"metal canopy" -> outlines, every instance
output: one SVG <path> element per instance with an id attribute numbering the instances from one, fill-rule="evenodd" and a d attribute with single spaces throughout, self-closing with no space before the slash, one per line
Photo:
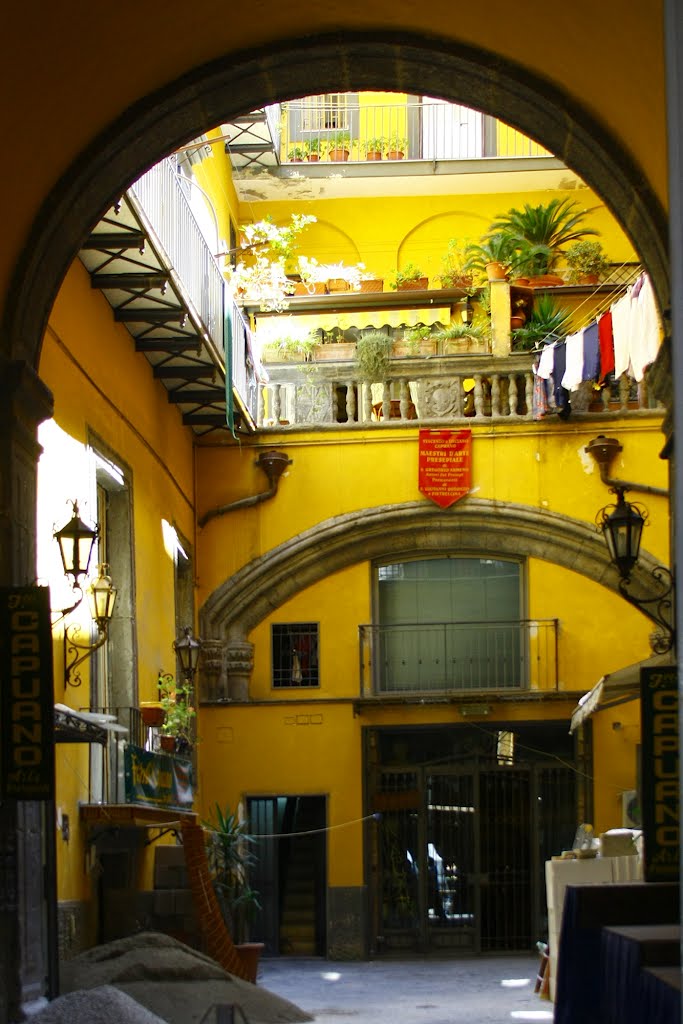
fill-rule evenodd
<path id="1" fill-rule="evenodd" d="M 571 734 L 592 715 L 598 711 L 640 698 L 640 674 L 642 668 L 659 667 L 673 664 L 671 652 L 665 654 L 656 655 L 603 676 L 588 693 L 582 697 L 572 715 L 570 730 Z"/>
<path id="2" fill-rule="evenodd" d="M 140 216 L 133 201 L 127 195 L 109 209 L 80 249 L 80 259 L 90 274 L 92 287 L 101 291 L 111 306 L 116 322 L 124 324 L 134 340 L 136 351 L 143 354 L 153 369 L 154 377 L 162 382 L 168 391 L 169 401 L 180 408 L 183 420 L 199 436 L 215 430 L 226 429 L 225 367 L 222 354 L 218 352 L 205 327 L 194 315 L 183 295 L 182 282 L 161 251 L 157 250 L 151 231 Z M 236 425 L 240 425 L 239 410 L 235 409 Z"/>

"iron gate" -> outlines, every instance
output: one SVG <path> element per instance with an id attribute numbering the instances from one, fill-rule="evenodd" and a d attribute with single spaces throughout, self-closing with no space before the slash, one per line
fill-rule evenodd
<path id="1" fill-rule="evenodd" d="M 499 952 L 528 951 L 546 933 L 544 863 L 566 840 L 567 825 L 575 821 L 574 773 L 571 768 L 545 763 L 506 765 L 483 762 L 436 770 L 421 768 L 409 771 L 379 767 L 370 805 L 381 814 L 370 857 L 378 880 L 373 893 L 372 921 L 377 950 L 458 950 L 464 952 Z"/>

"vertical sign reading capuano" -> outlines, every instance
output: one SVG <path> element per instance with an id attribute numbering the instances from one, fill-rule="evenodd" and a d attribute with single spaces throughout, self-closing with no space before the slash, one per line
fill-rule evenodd
<path id="1" fill-rule="evenodd" d="M 645 850 L 645 878 L 647 882 L 677 880 L 679 876 L 680 832 L 679 809 L 679 732 L 677 667 L 641 668 L 642 774 L 643 831 Z"/>
<path id="2" fill-rule="evenodd" d="M 54 709 L 49 591 L 46 587 L 0 588 L 0 793 L 3 798 L 21 800 L 45 800 L 54 798 Z"/>

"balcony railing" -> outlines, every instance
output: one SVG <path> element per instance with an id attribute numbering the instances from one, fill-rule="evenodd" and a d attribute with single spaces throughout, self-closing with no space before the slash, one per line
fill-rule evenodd
<path id="1" fill-rule="evenodd" d="M 179 283 L 219 353 L 224 353 L 223 333 L 224 329 L 223 309 L 225 281 L 189 205 L 173 160 L 167 159 L 154 166 L 132 185 L 130 191 L 138 201 L 144 214 L 162 246 Z"/>
<path id="2" fill-rule="evenodd" d="M 448 622 L 428 624 L 364 625 L 359 626 L 360 646 L 361 697 L 462 694 L 507 690 L 556 690 L 558 686 L 558 619 L 488 622 Z"/>
<path id="3" fill-rule="evenodd" d="M 467 355 L 426 358 L 395 358 L 395 366 L 385 380 L 370 384 L 360 379 L 354 363 L 327 361 L 319 366 L 289 367 L 283 364 L 269 367 L 270 380 L 260 386 L 257 423 L 261 428 L 299 427 L 380 428 L 402 421 L 444 421 L 467 424 L 487 423 L 492 421 L 521 422 L 539 420 L 556 421 L 558 409 L 541 411 L 534 406 L 534 380 L 529 354 L 494 360 L 486 356 Z M 647 389 L 645 379 L 637 384 L 626 374 L 611 385 L 598 391 L 587 381 L 571 394 L 571 415 L 601 419 L 656 411 L 662 409 Z"/>
<path id="4" fill-rule="evenodd" d="M 382 159 L 396 149 L 395 142 L 401 139 L 403 157 L 410 160 L 441 161 L 512 158 L 549 157 L 548 151 L 506 124 L 467 107 L 435 100 L 367 105 L 345 95 L 337 105 L 324 104 L 317 96 L 282 104 L 284 129 L 280 141 L 280 160 L 285 163 L 318 157 L 324 161 L 344 135 L 348 133 L 348 159 L 352 161 L 378 160 L 367 153 L 374 151 L 373 140 L 380 140 Z"/>

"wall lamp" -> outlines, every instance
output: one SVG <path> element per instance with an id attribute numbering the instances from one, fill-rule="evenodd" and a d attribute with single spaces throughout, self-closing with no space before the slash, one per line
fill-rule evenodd
<path id="1" fill-rule="evenodd" d="M 474 309 L 470 300 L 469 296 L 467 296 L 456 304 L 459 311 L 462 322 L 468 325 L 472 323 L 474 314 Z"/>
<path id="2" fill-rule="evenodd" d="M 662 489 L 611 478 L 609 472 L 612 461 L 622 447 L 616 439 L 600 435 L 587 446 L 586 450 L 600 466 L 601 478 L 616 496 L 616 503 L 605 506 L 597 513 L 596 524 L 605 537 L 610 557 L 619 574 L 619 593 L 630 603 L 651 619 L 660 629 L 649 638 L 653 651 L 658 654 L 666 653 L 673 647 L 675 636 L 673 617 L 674 580 L 671 571 L 663 566 L 656 566 L 652 571 L 652 576 L 661 591 L 653 597 L 645 598 L 637 596 L 630 591 L 632 573 L 639 556 L 642 531 L 648 519 L 648 512 L 642 505 L 625 500 L 626 490 L 637 490 L 668 497 L 668 492 Z"/>
<path id="3" fill-rule="evenodd" d="M 201 652 L 201 640 L 194 638 L 191 627 L 184 627 L 183 631 L 183 635 L 179 640 L 175 640 L 173 644 L 173 648 L 179 660 L 182 673 L 188 685 L 192 685 L 198 667 L 199 659 Z"/>
<path id="4" fill-rule="evenodd" d="M 64 634 L 64 659 L 65 683 L 74 687 L 80 686 L 82 681 L 79 673 L 74 671 L 91 653 L 103 646 L 108 638 L 109 622 L 113 613 L 117 592 L 108 573 L 108 565 L 102 562 L 98 567 L 98 574 L 86 591 L 91 614 L 98 630 L 98 639 L 93 643 L 83 643 L 78 639 L 81 629 L 80 623 L 73 623 L 66 627 Z M 62 528 L 54 532 L 59 548 L 65 575 L 71 578 L 74 591 L 79 591 L 79 596 L 74 605 L 61 611 L 60 618 L 77 609 L 84 596 L 82 581 L 87 575 L 93 551 L 99 532 L 98 526 L 90 527 L 80 518 L 77 501 L 72 501 L 73 512 L 71 520 Z"/>

